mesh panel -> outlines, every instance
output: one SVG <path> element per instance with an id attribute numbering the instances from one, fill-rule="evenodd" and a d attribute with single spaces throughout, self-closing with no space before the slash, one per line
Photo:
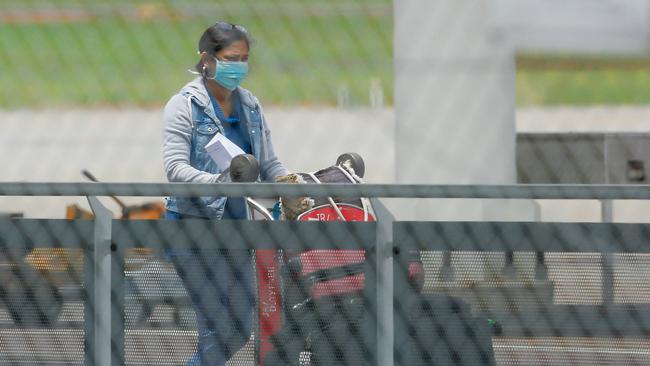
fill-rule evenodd
<path id="1" fill-rule="evenodd" d="M 614 286 L 614 298 L 615 302 L 623 304 L 648 303 L 650 300 L 647 295 L 649 293 L 646 291 L 647 283 L 645 280 L 646 276 L 648 256 L 644 254 L 620 254 L 615 257 Z"/>
<path id="2" fill-rule="evenodd" d="M 85 284 L 83 272 L 86 261 L 87 245 L 91 240 L 89 236 L 91 227 L 90 223 L 71 222 L 66 224 L 55 220 L 41 222 L 37 224 L 27 222 L 3 227 L 3 236 L 0 240 L 0 267 L 2 282 L 0 289 L 0 329 L 0 363 L 15 365 L 43 364 L 84 364 L 84 292 Z"/>
<path id="3" fill-rule="evenodd" d="M 222 357 L 231 365 L 311 364 L 315 365 L 372 363 L 378 357 L 377 327 L 386 327 L 385 319 L 378 312 L 382 288 L 376 286 L 379 267 L 372 247 L 377 244 L 377 228 L 383 221 L 374 222 L 227 221 L 191 220 L 112 220 L 111 238 L 104 252 L 117 266 L 105 267 L 91 248 L 97 245 L 94 230 L 101 232 L 101 220 L 53 220 L 1 219 L 3 274 L 0 345 L 4 364 L 82 364 L 90 358 L 100 357 L 85 346 L 103 337 L 98 325 L 103 305 L 111 308 L 112 356 L 132 365 L 153 364 L 175 365 L 188 363 L 200 353 L 205 361 Z M 443 364 L 642 364 L 646 362 L 645 339 L 650 332 L 645 284 L 648 230 L 643 224 L 599 224 L 443 222 L 393 222 L 394 233 L 390 240 L 401 243 L 392 249 L 393 305 L 394 354 L 396 363 L 425 365 L 437 360 Z M 111 277 L 109 288 L 99 286 L 102 273 Z M 222 350 L 212 355 L 215 345 Z"/>
<path id="4" fill-rule="evenodd" d="M 0 336 L 0 348 L 1 360 L 3 364 L 14 365 L 57 364 L 84 365 L 84 356 L 83 349 L 84 335 L 83 330 L 73 329 L 10 329 L 3 330 Z"/>
<path id="5" fill-rule="evenodd" d="M 275 349 L 266 359 L 269 364 L 276 362 L 296 363 L 309 361 L 315 364 L 357 364 L 366 362 L 367 345 L 362 336 L 363 323 L 366 317 L 366 302 L 363 295 L 365 283 L 363 266 L 364 258 L 364 251 L 336 250 L 314 250 L 301 253 L 291 253 L 285 257 L 284 298 L 283 306 L 286 310 L 285 321 L 277 334 L 272 337 Z"/>

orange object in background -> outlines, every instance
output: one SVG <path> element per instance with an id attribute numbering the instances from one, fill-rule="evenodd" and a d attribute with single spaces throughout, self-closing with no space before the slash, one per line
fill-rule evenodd
<path id="1" fill-rule="evenodd" d="M 90 212 L 81 208 L 76 204 L 71 204 L 66 206 L 66 210 L 65 219 L 71 220 L 74 219 L 93 219 L 94 215 Z"/>
<path id="2" fill-rule="evenodd" d="M 164 218 L 165 210 L 163 202 L 152 202 L 140 205 L 134 206 L 128 206 L 124 207 L 122 211 L 122 215 L 121 219 L 140 220 L 155 220 Z"/>
<path id="3" fill-rule="evenodd" d="M 164 218 L 165 210 L 163 202 L 151 202 L 140 205 L 122 206 L 122 214 L 120 219 L 147 220 L 155 220 Z M 65 219 L 93 219 L 94 217 L 93 213 L 82 208 L 75 204 L 67 205 Z"/>
<path id="4" fill-rule="evenodd" d="M 70 277 L 77 278 L 81 275 L 83 263 L 83 251 L 79 249 L 57 248 L 34 248 L 25 257 L 25 261 L 33 268 L 57 285 L 61 285 L 63 278 Z M 165 210 L 163 202 L 151 202 L 140 205 L 123 206 L 120 219 L 137 220 L 154 220 L 163 218 Z M 136 270 L 154 256 L 152 250 L 148 248 L 133 248 L 127 252 L 126 270 Z M 93 213 L 75 204 L 66 205 L 65 219 L 73 220 L 78 219 L 94 219 Z"/>

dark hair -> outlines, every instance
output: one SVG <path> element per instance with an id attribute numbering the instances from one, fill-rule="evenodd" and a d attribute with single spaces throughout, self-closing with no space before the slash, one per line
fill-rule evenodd
<path id="1" fill-rule="evenodd" d="M 233 43 L 237 41 L 244 41 L 250 49 L 251 39 L 247 31 L 243 26 L 220 21 L 211 26 L 206 29 L 200 38 L 198 44 L 198 49 L 199 53 L 206 52 L 210 55 L 213 56 L 221 50 L 229 47 Z M 199 61 L 196 66 L 196 70 L 201 73 L 202 71 L 203 65 L 201 61 Z"/>

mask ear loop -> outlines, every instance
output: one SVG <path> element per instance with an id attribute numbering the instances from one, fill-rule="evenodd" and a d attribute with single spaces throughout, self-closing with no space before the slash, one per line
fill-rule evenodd
<path id="1" fill-rule="evenodd" d="M 202 68 L 202 72 L 197 72 L 196 70 L 188 69 L 186 70 L 190 73 L 194 75 L 199 75 L 205 77 L 203 78 L 207 78 L 207 68 L 205 64 L 204 64 Z M 201 55 L 201 52 L 197 51 L 197 54 Z"/>
<path id="2" fill-rule="evenodd" d="M 201 76 L 205 78 L 208 78 L 207 73 L 207 67 L 204 65 L 202 69 L 202 72 L 198 72 L 194 70 L 190 69 L 187 69 L 188 72 L 194 75 Z"/>

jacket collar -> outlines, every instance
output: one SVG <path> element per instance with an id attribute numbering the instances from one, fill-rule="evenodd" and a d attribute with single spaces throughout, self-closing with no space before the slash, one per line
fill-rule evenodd
<path id="1" fill-rule="evenodd" d="M 191 95 L 195 100 L 198 105 L 205 109 L 212 109 L 209 95 L 201 76 L 199 76 L 187 84 L 181 89 L 181 93 Z M 246 89 L 238 87 L 234 92 L 239 94 L 241 103 L 253 109 L 257 105 L 257 101 L 251 92 Z"/>

